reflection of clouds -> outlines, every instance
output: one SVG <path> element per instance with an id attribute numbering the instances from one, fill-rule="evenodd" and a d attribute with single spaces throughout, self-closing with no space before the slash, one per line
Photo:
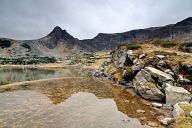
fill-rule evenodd
<path id="1" fill-rule="evenodd" d="M 57 105 L 53 105 L 45 96 L 39 93 L 32 91 L 14 91 L 16 92 L 2 93 L 0 95 L 0 100 L 2 105 L 0 107 L 0 118 L 3 119 L 3 127 L 10 127 L 14 126 L 27 127 L 33 127 L 37 126 L 48 127 L 60 127 L 75 128 L 79 127 L 84 128 L 107 127 L 113 128 L 122 127 L 120 128 L 135 127 L 142 127 L 140 123 L 137 119 L 130 118 L 118 111 L 115 102 L 111 99 L 98 99 L 95 95 L 91 93 L 81 92 L 74 94 L 68 98 L 65 102 Z M 122 120 L 129 120 L 128 124 L 122 121 Z M 9 104 L 6 103 L 9 102 Z"/>

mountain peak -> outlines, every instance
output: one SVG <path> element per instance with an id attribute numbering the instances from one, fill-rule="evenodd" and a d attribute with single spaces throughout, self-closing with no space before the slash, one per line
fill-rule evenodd
<path id="1" fill-rule="evenodd" d="M 55 26 L 57 27 L 54 27 L 53 31 L 62 31 L 62 30 L 59 26 Z"/>
<path id="2" fill-rule="evenodd" d="M 68 34 L 66 30 L 61 30 L 63 29 L 58 26 L 57 26 L 55 27 L 54 28 L 48 35 L 49 36 L 60 38 L 61 38 L 65 35 L 69 35 Z"/>

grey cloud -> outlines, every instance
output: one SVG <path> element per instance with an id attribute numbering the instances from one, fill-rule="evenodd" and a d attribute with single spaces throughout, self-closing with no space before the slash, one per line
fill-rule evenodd
<path id="1" fill-rule="evenodd" d="M 0 0 L 0 36 L 18 39 L 33 39 L 38 38 L 44 36 L 50 32 L 55 26 L 59 26 L 66 30 L 75 37 L 82 39 L 87 38 L 91 38 L 95 36 L 100 32 L 105 33 L 109 33 L 122 32 L 127 31 L 133 29 L 144 28 L 154 26 L 165 25 L 170 23 L 174 23 L 190 16 L 192 16 L 192 0 L 186 0 L 183 1 L 179 0 L 116 0 Z"/>

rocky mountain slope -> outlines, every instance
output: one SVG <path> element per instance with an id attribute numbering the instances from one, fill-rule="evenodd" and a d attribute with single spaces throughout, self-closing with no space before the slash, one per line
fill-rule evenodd
<path id="1" fill-rule="evenodd" d="M 184 37 L 189 35 L 192 31 L 192 17 L 188 18 L 175 24 L 173 24 L 161 27 L 153 27 L 151 28 L 134 30 L 122 33 L 108 34 L 101 33 L 96 36 L 95 38 L 91 39 L 83 40 L 79 40 L 70 35 L 66 30 L 62 30 L 61 28 L 57 26 L 46 36 L 39 39 L 33 40 L 14 40 L 10 39 L 0 38 L 0 56 L 3 57 L 14 57 L 12 58 L 19 57 L 26 57 L 41 56 L 45 56 L 59 58 L 64 58 L 75 55 L 76 54 L 83 53 L 89 51 L 95 51 L 108 50 L 115 49 L 120 43 L 124 42 L 128 43 L 133 42 L 143 42 L 151 40 L 158 39 L 172 40 L 179 37 Z M 188 44 L 183 46 L 183 50 L 189 51 L 190 50 L 192 45 Z M 187 47 L 189 46 L 190 48 Z"/>
<path id="2" fill-rule="evenodd" d="M 83 42 L 98 50 L 112 49 L 116 48 L 119 43 L 124 42 L 133 42 L 150 40 L 157 39 L 174 39 L 179 36 L 184 36 L 189 33 L 192 32 L 192 17 L 190 17 L 186 19 L 175 24 L 168 25 L 160 27 L 153 27 L 144 29 L 132 30 L 127 32 L 121 33 L 110 34 L 100 33 L 95 37 L 93 39 L 83 40 L 81 41 Z"/>
<path id="3" fill-rule="evenodd" d="M 69 54 L 79 52 L 83 50 L 89 51 L 91 48 L 77 39 L 70 35 L 66 30 L 63 30 L 58 26 L 54 28 L 52 32 L 51 32 L 46 36 L 42 38 L 35 40 L 16 40 L 1 38 L 0 41 L 0 53 L 1 57 L 23 57 L 30 56 L 28 57 L 39 56 L 45 56 L 58 58 L 60 57 L 64 57 Z"/>

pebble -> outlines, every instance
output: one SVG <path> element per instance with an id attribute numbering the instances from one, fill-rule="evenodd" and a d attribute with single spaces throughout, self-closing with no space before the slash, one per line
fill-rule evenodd
<path id="1" fill-rule="evenodd" d="M 141 59 L 145 57 L 146 55 L 145 54 L 141 54 L 140 56 L 139 54 L 139 59 Z"/>
<path id="2" fill-rule="evenodd" d="M 160 59 L 164 59 L 166 57 L 163 55 L 155 55 Z"/>
<path id="3" fill-rule="evenodd" d="M 158 126 L 155 122 L 149 121 L 147 121 L 147 125 L 151 126 L 152 127 L 157 127 Z"/>
<path id="4" fill-rule="evenodd" d="M 164 125 L 166 126 L 176 121 L 174 120 L 176 119 L 167 117 L 160 120 L 160 122 Z"/>
<path id="5" fill-rule="evenodd" d="M 152 103 L 152 105 L 151 103 L 152 107 L 161 108 L 163 105 L 160 103 Z"/>
<path id="6" fill-rule="evenodd" d="M 192 119 L 192 110 L 189 114 Z"/>
<path id="7" fill-rule="evenodd" d="M 140 113 L 145 113 L 145 110 L 138 109 L 137 112 Z"/>

